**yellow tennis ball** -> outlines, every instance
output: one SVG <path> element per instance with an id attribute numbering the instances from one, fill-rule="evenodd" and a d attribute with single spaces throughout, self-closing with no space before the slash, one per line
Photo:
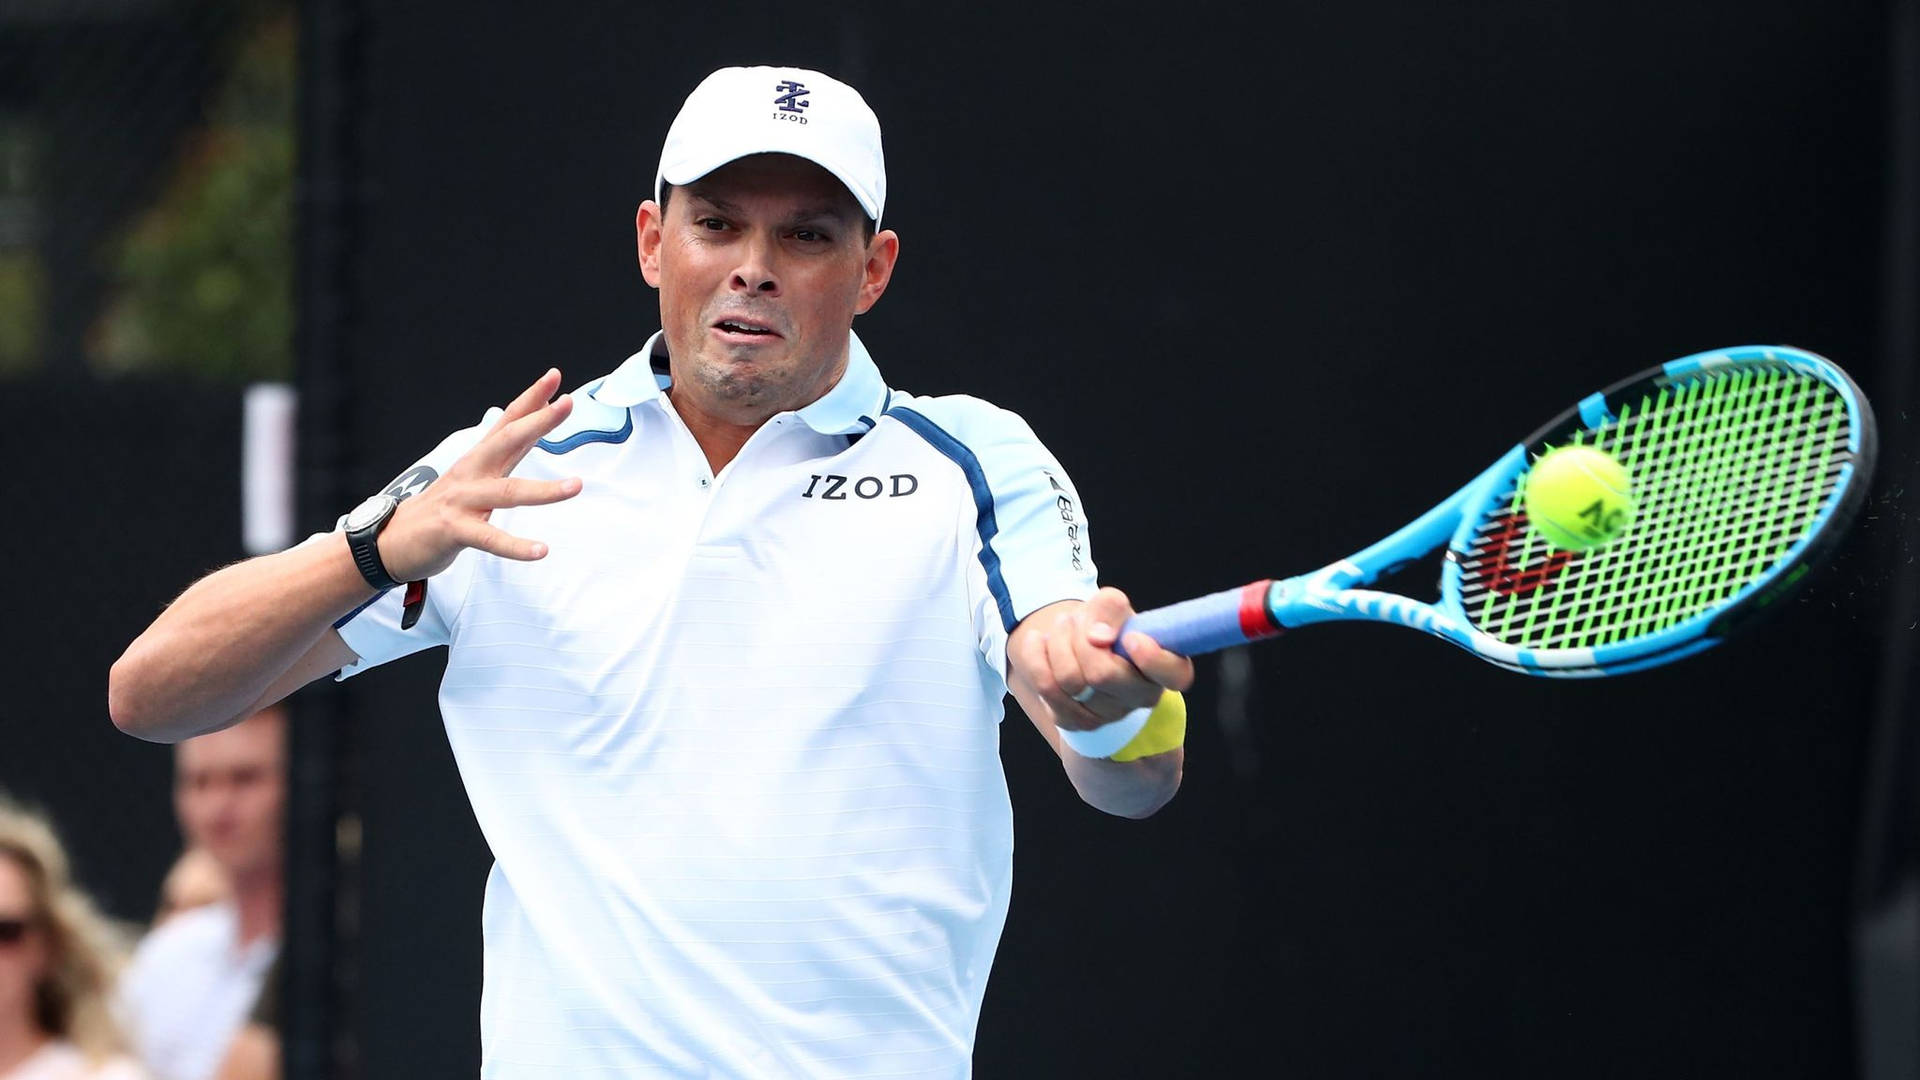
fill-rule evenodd
<path id="1" fill-rule="evenodd" d="M 1552 449 L 1535 462 L 1526 479 L 1524 501 L 1530 525 L 1554 547 L 1570 550 L 1583 550 L 1606 544 L 1618 538 L 1633 520 L 1634 506 L 1628 470 L 1613 456 L 1590 446 L 1570 445 Z"/>
<path id="2" fill-rule="evenodd" d="M 1111 760 L 1126 762 L 1172 750 L 1183 745 L 1186 728 L 1187 713 L 1183 695 L 1177 691 L 1167 689 L 1152 710 L 1144 727 L 1120 750 L 1113 754 Z"/>

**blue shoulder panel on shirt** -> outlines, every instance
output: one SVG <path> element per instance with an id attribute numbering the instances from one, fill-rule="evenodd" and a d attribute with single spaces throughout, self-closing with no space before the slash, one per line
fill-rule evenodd
<path id="1" fill-rule="evenodd" d="M 544 438 L 535 445 L 552 455 L 564 454 L 589 443 L 602 442 L 616 444 L 625 442 L 633 433 L 633 417 L 629 408 L 599 402 L 592 395 L 602 383 L 597 381 L 574 394 L 574 411 L 555 431 L 566 433 L 557 438 Z"/>
<path id="2" fill-rule="evenodd" d="M 998 530 L 994 512 L 993 494 L 977 456 L 963 443 L 922 414 L 903 406 L 888 408 L 884 414 L 900 421 L 961 468 L 971 488 L 976 505 L 978 533 L 981 541 L 980 561 L 1006 630 L 1010 634 L 1017 623 L 1011 598 L 1001 572 L 1000 560 L 991 543 Z"/>
<path id="3" fill-rule="evenodd" d="M 563 454 L 592 442 L 622 443 L 629 438 L 633 430 L 632 416 L 628 414 L 623 425 L 616 431 L 590 429 L 576 432 L 558 441 L 543 439 L 536 444 L 539 448 L 553 454 Z"/>

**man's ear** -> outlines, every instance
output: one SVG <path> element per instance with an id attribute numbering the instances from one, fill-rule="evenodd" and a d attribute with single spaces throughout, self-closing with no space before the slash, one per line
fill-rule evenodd
<path id="1" fill-rule="evenodd" d="M 651 199 L 640 203 L 635 219 L 638 262 L 644 278 L 649 285 L 657 289 L 660 284 L 660 267 L 659 258 L 663 235 L 664 213 L 661 207 Z"/>
<path id="2" fill-rule="evenodd" d="M 893 230 L 884 230 L 876 234 L 868 246 L 865 273 L 855 311 L 856 315 L 866 313 L 875 305 L 888 286 L 899 252 L 899 238 Z"/>

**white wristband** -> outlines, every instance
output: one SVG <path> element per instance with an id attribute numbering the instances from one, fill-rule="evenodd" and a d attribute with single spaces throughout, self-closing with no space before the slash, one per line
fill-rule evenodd
<path id="1" fill-rule="evenodd" d="M 1058 729 L 1063 742 L 1081 756 L 1096 759 L 1110 758 L 1131 742 L 1145 726 L 1154 707 L 1149 706 L 1134 710 L 1121 718 L 1094 729 L 1072 730 L 1062 727 Z"/>

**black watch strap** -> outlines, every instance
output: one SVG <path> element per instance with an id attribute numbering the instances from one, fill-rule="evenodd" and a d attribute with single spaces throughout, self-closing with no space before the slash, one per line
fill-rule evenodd
<path id="1" fill-rule="evenodd" d="M 391 518 L 400 501 L 392 495 L 379 495 L 370 499 L 353 513 L 350 518 L 372 515 L 371 519 L 346 530 L 346 538 L 356 566 L 369 585 L 383 592 L 404 584 L 389 573 L 381 560 L 377 545 L 378 536 Z M 385 500 L 384 506 L 372 506 L 377 500 Z"/>
<path id="2" fill-rule="evenodd" d="M 391 577 L 379 558 L 377 547 L 377 532 L 362 534 L 349 534 L 348 541 L 357 567 L 368 583 L 376 589 L 384 592 L 404 584 Z"/>

